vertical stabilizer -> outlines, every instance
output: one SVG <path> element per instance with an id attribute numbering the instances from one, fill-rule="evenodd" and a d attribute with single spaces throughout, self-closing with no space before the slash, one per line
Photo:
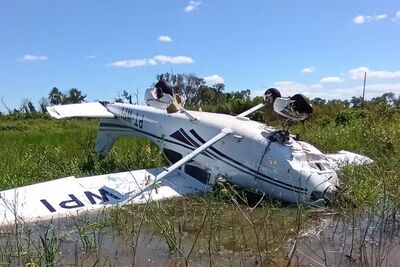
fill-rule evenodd
<path id="1" fill-rule="evenodd" d="M 120 137 L 124 135 L 130 135 L 130 131 L 127 127 L 120 123 L 118 119 L 100 119 L 100 125 L 96 141 L 95 149 L 101 156 L 105 157 L 112 147 L 115 141 Z"/>

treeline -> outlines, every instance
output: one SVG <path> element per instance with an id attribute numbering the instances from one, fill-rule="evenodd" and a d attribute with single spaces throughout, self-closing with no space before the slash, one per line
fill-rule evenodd
<path id="1" fill-rule="evenodd" d="M 41 114 L 39 113 L 46 114 L 46 106 L 53 105 L 68 104 L 81 103 L 85 101 L 86 95 L 82 91 L 75 88 L 72 88 L 65 92 L 61 92 L 57 87 L 53 87 L 50 91 L 48 97 L 42 97 L 39 101 L 39 105 L 37 108 L 30 99 L 23 99 L 21 106 L 18 108 L 10 109 L 2 99 L 2 104 L 7 110 L 9 114 L 2 114 L 0 111 L 0 115 L 18 116 L 16 115 L 37 116 Z"/>
<path id="2" fill-rule="evenodd" d="M 175 93 L 179 94 L 184 97 L 186 109 L 200 109 L 207 111 L 231 114 L 238 114 L 263 101 L 262 95 L 251 99 L 251 93 L 250 89 L 246 89 L 239 91 L 227 91 L 223 83 L 217 83 L 213 85 L 207 85 L 205 80 L 193 74 L 178 74 L 164 73 L 156 76 L 156 80 L 163 80 L 168 81 Z M 319 120 L 328 117 L 334 117 L 344 110 L 357 110 L 361 109 L 378 111 L 382 113 L 395 112 L 400 110 L 400 94 L 397 98 L 393 92 L 387 92 L 378 97 L 373 98 L 367 101 L 363 101 L 362 97 L 353 97 L 349 100 L 334 99 L 330 100 L 326 100 L 318 97 L 310 100 L 314 108 L 312 120 Z M 29 100 L 23 100 L 21 108 L 10 110 L 3 101 L 2 103 L 8 111 L 8 114 L 0 114 L 1 115 L 30 117 L 39 116 L 46 113 L 46 106 L 51 105 L 68 104 L 85 102 L 87 96 L 80 89 L 72 88 L 64 92 L 60 91 L 57 87 L 53 87 L 50 91 L 47 97 L 41 97 L 38 108 Z M 273 112 L 271 106 L 252 115 L 252 119 L 260 121 L 276 121 L 280 118 Z M 125 90 L 113 100 L 116 102 L 124 102 L 134 104 L 139 104 L 138 91 L 131 93 L 127 90 Z"/>

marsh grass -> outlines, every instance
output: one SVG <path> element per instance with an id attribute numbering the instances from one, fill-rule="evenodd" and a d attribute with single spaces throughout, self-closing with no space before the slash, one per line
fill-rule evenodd
<path id="1" fill-rule="evenodd" d="M 103 161 L 94 150 L 95 140 L 97 132 L 98 122 L 94 120 L 66 120 L 58 121 L 39 119 L 37 120 L 15 121 L 0 121 L 4 130 L 0 130 L 0 190 L 26 185 L 66 176 L 83 176 L 100 174 L 111 172 L 125 171 L 133 168 L 138 169 L 161 166 L 165 163 L 157 148 L 144 139 L 120 138 L 114 147 Z M 18 125 L 18 130 L 13 129 Z"/>
<path id="2" fill-rule="evenodd" d="M 293 124 L 292 131 L 325 152 L 334 152 L 343 149 L 371 156 L 375 163 L 365 166 L 349 166 L 340 170 L 341 185 L 340 192 L 333 205 L 317 213 L 305 206 L 285 207 L 273 201 L 256 201 L 258 206 L 254 207 L 243 192 L 226 184 L 221 184 L 212 192 L 200 197 L 151 203 L 147 209 L 142 206 L 130 206 L 112 210 L 99 216 L 74 220 L 67 228 L 48 221 L 48 226 L 41 227 L 18 224 L 7 230 L 2 229 L 0 235 L 0 261 L 12 266 L 28 264 L 47 266 L 61 265 L 71 258 L 74 266 L 89 264 L 143 266 L 147 257 L 160 265 L 167 263 L 160 258 L 168 258 L 168 263 L 183 266 L 201 265 L 208 266 L 292 266 L 312 264 L 323 265 L 340 265 L 383 266 L 395 261 L 400 241 L 400 230 L 398 210 L 400 203 L 400 114 L 382 109 L 383 117 L 371 112 L 338 114 L 335 118 L 322 118 L 301 124 Z M 98 122 L 94 120 L 75 120 L 55 121 L 42 118 L 15 120 L 2 118 L 0 122 L 0 186 L 1 190 L 67 176 L 83 176 L 162 166 L 166 164 L 158 149 L 146 140 L 134 138 L 120 138 L 105 159 L 101 159 L 94 150 L 94 146 Z M 63 247 L 75 244 L 71 253 Z M 63 239 L 66 230 L 69 237 L 68 245 Z M 155 251 L 165 253 L 155 255 Z M 154 249 L 149 252 L 149 245 Z"/>

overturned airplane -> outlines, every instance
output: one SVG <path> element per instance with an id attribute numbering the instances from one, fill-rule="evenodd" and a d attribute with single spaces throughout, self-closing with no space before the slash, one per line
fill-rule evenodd
<path id="1" fill-rule="evenodd" d="M 49 114 L 56 119 L 75 117 L 100 118 L 100 125 L 95 149 L 104 157 L 117 139 L 121 136 L 139 136 L 147 138 L 161 149 L 171 166 L 160 169 L 139 170 L 81 178 L 69 177 L 0 192 L 0 211 L 4 216 L 0 224 L 4 225 L 21 221 L 26 222 L 75 215 L 88 211 L 98 210 L 108 207 L 144 203 L 149 200 L 159 200 L 187 195 L 200 194 L 211 188 L 215 181 L 221 178 L 241 187 L 263 193 L 273 198 L 292 203 L 305 202 L 319 204 L 329 202 L 337 189 L 339 182 L 336 170 L 345 164 L 364 164 L 372 162 L 368 157 L 345 151 L 334 154 L 324 154 L 312 145 L 298 140 L 287 130 L 276 129 L 250 119 L 248 115 L 269 104 L 273 105 L 274 111 L 290 120 L 305 120 L 312 112 L 312 107 L 304 96 L 299 94 L 289 98 L 282 98 L 278 90 L 271 88 L 266 91 L 264 102 L 236 116 L 196 111 L 187 111 L 182 106 L 182 99 L 173 93 L 164 82 L 158 82 L 156 87 L 148 90 L 145 95 L 147 106 L 118 103 L 109 104 L 96 102 L 47 107 Z"/>

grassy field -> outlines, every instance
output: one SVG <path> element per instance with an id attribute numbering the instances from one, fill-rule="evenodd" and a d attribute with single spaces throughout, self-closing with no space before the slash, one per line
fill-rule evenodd
<path id="1" fill-rule="evenodd" d="M 370 156 L 375 162 L 371 165 L 359 167 L 349 166 L 339 173 L 342 184 L 341 193 L 333 205 L 316 217 L 313 211 L 300 205 L 294 208 L 280 207 L 280 203 L 264 202 L 261 208 L 254 209 L 247 205 L 239 204 L 232 189 L 223 187 L 210 195 L 181 202 L 168 201 L 164 203 L 154 203 L 148 211 L 144 212 L 142 207 L 131 207 L 114 211 L 95 223 L 84 221 L 75 221 L 72 225 L 76 243 L 75 252 L 80 255 L 74 265 L 78 266 L 101 261 L 106 266 L 119 266 L 110 259 L 113 252 L 100 245 L 107 235 L 118 236 L 122 232 L 126 246 L 119 248 L 130 252 L 126 265 L 140 265 L 141 259 L 146 253 L 138 241 L 148 235 L 158 238 L 162 250 L 167 251 L 168 264 L 205 265 L 260 266 L 297 264 L 294 259 L 302 237 L 316 221 L 325 220 L 327 212 L 336 215 L 329 217 L 336 227 L 327 243 L 345 237 L 342 254 L 349 259 L 341 264 L 348 265 L 353 261 L 360 265 L 380 266 L 385 258 L 389 257 L 389 251 L 397 250 L 399 230 L 397 213 L 400 202 L 400 112 L 383 106 L 370 111 L 345 110 L 331 116 L 320 116 L 302 124 L 293 124 L 292 133 L 300 133 L 301 138 L 325 152 L 334 152 L 343 149 Z M 156 167 L 165 165 L 165 161 L 157 148 L 144 139 L 124 138 L 119 139 L 105 159 L 100 159 L 94 150 L 98 120 L 69 120 L 57 121 L 44 118 L 20 119 L 0 117 L 0 190 L 31 184 L 51 179 L 73 175 L 77 177 L 136 169 Z M 59 233 L 43 228 L 36 237 L 22 238 L 28 230 L 24 227 L 13 230 L 13 237 L 2 232 L 0 237 L 0 260 L 10 265 L 32 263 L 45 266 L 59 265 L 63 262 L 62 243 Z M 367 238 L 377 241 L 375 245 L 365 244 Z M 329 263 L 329 257 L 323 252 L 325 263 Z M 82 255 L 92 255 L 85 262 Z M 235 256 L 240 264 L 231 263 Z M 144 218 L 145 226 L 141 224 L 140 218 Z M 335 231 L 341 227 L 341 234 Z M 37 244 L 29 246 L 30 242 Z"/>
<path id="2" fill-rule="evenodd" d="M 164 161 L 157 148 L 153 146 L 146 140 L 142 139 L 122 138 L 118 140 L 113 148 L 106 158 L 101 160 L 94 150 L 95 140 L 99 121 L 93 120 L 67 120 L 59 121 L 47 119 L 8 120 L 3 118 L 0 122 L 0 190 L 1 190 L 66 176 L 83 176 L 123 171 L 130 169 L 138 169 L 162 166 Z"/>

